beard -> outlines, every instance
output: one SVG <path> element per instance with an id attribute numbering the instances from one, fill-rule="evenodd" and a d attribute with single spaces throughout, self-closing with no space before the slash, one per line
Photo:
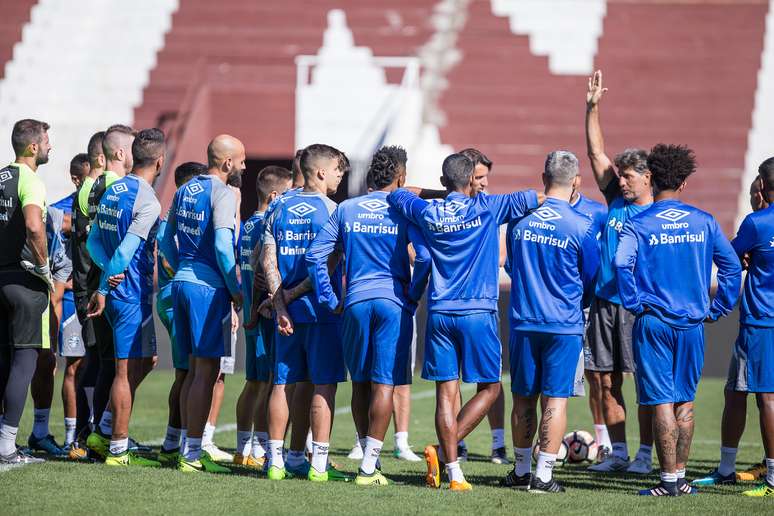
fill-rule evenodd
<path id="1" fill-rule="evenodd" d="M 241 188 L 242 184 L 242 175 L 241 171 L 234 174 L 229 175 L 226 182 L 228 186 L 231 186 L 237 188 Z"/>
<path id="2" fill-rule="evenodd" d="M 50 150 L 48 151 L 47 151 L 45 155 L 38 154 L 36 157 L 36 165 L 40 165 L 45 164 L 49 161 L 49 154 Z"/>

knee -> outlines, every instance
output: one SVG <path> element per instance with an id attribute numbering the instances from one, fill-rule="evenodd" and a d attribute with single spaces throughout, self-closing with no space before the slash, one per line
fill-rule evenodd
<path id="1" fill-rule="evenodd" d="M 774 414 L 774 393 L 761 393 L 756 396 L 756 403 L 760 411 L 769 414 Z"/>

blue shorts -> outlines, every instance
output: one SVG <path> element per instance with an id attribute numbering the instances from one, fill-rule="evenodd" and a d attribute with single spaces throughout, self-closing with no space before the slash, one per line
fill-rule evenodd
<path id="1" fill-rule="evenodd" d="M 462 371 L 462 380 L 466 383 L 494 383 L 500 381 L 502 364 L 501 356 L 502 350 L 498 332 L 498 316 L 496 312 L 488 312 L 462 313 L 458 314 L 435 312 L 429 312 L 426 331 L 424 362 L 422 376 L 425 380 L 438 381 L 458 380 Z"/>
<path id="2" fill-rule="evenodd" d="M 187 355 L 204 358 L 219 358 L 231 355 L 231 298 L 226 288 L 216 288 L 186 281 L 172 281 L 175 336 L 181 351 Z"/>
<path id="3" fill-rule="evenodd" d="M 583 347 L 583 336 L 512 330 L 509 345 L 510 361 L 511 389 L 514 394 L 527 397 L 542 394 L 549 397 L 568 398 L 575 394 L 576 372 L 580 354 Z"/>
<path id="4" fill-rule="evenodd" d="M 143 358 L 153 357 L 156 353 L 156 340 L 152 306 L 147 303 L 129 303 L 116 300 L 108 295 L 104 314 L 113 330 L 114 351 L 116 359 Z"/>
<path id="5" fill-rule="evenodd" d="M 316 385 L 322 385 L 338 383 L 346 380 L 346 371 L 343 360 L 339 324 L 333 323 L 324 324 L 316 323 L 295 323 L 294 332 L 289 338 L 275 333 L 275 339 L 274 384 L 292 384 L 304 381 L 310 381 Z"/>
<path id="6" fill-rule="evenodd" d="M 693 401 L 702 370 L 704 358 L 704 330 L 702 324 L 686 329 L 676 328 L 664 322 L 654 315 L 647 314 L 637 317 L 633 329 L 633 350 L 636 368 L 635 379 L 637 387 L 638 403 L 644 405 L 653 405 Z"/>
<path id="7" fill-rule="evenodd" d="M 246 380 L 251 381 L 267 382 L 271 380 L 271 376 L 273 361 L 273 354 L 270 345 L 274 338 L 270 339 L 268 343 L 264 340 L 263 335 L 273 331 L 273 321 L 269 319 L 261 318 L 259 323 L 259 327 L 249 331 L 245 331 L 246 350 L 245 373 Z"/>
<path id="8" fill-rule="evenodd" d="M 373 382 L 389 385 L 405 385 L 411 383 L 411 346 L 413 335 L 413 316 L 395 302 L 387 299 L 371 299 L 352 304 L 343 311 L 342 337 L 344 357 L 352 382 Z"/>
<path id="9" fill-rule="evenodd" d="M 189 370 L 189 355 L 181 350 L 176 338 L 176 333 L 174 323 L 174 300 L 172 293 L 171 284 L 166 288 L 162 289 L 158 293 L 156 301 L 156 311 L 170 338 L 170 344 L 173 367 L 176 369 L 185 371 Z"/>
<path id="10" fill-rule="evenodd" d="M 774 392 L 774 328 L 768 327 L 758 327 L 741 325 L 738 337 L 735 344 L 730 363 L 726 390 L 756 393 L 769 393 Z"/>

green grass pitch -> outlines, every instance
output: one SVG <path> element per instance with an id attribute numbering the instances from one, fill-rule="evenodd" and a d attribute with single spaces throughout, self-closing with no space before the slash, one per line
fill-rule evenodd
<path id="1" fill-rule="evenodd" d="M 637 498 L 634 493 L 657 482 L 656 473 L 647 478 L 627 476 L 596 476 L 585 471 L 585 465 L 566 465 L 554 471 L 567 490 L 565 495 L 532 495 L 498 487 L 498 481 L 510 468 L 489 463 L 490 434 L 486 421 L 466 439 L 472 459 L 462 468 L 475 489 L 467 494 L 424 488 L 424 462 L 414 464 L 393 460 L 391 429 L 383 453 L 383 472 L 394 484 L 384 488 L 365 488 L 343 483 L 313 484 L 304 480 L 269 481 L 246 469 L 234 468 L 233 475 L 184 474 L 168 469 L 153 470 L 137 468 L 115 469 L 97 463 L 83 464 L 55 461 L 0 472 L 0 513 L 11 515 L 34 514 L 171 514 L 175 513 L 288 514 L 324 515 L 341 513 L 385 515 L 398 514 L 523 514 L 536 513 L 569 514 L 610 513 L 741 514 L 774 513 L 774 499 L 749 499 L 739 494 L 750 484 L 719 488 L 704 488 L 699 495 L 670 499 Z M 719 456 L 719 424 L 723 403 L 723 381 L 706 378 L 700 385 L 696 406 L 696 433 L 687 475 L 691 480 L 715 466 Z M 142 442 L 161 442 L 166 426 L 166 395 L 173 376 L 169 371 L 154 371 L 139 389 L 131 426 L 131 435 Z M 435 442 L 433 419 L 434 404 L 433 385 L 418 379 L 414 384 L 410 440 L 419 454 L 426 443 Z M 345 458 L 354 438 L 354 427 L 348 410 L 350 391 L 348 383 L 339 387 L 331 458 L 346 471 L 356 472 L 358 464 Z M 763 456 L 753 398 L 749 398 L 748 425 L 740 447 L 739 467 L 745 467 Z M 239 373 L 226 379 L 226 397 L 218 426 L 233 428 L 235 403 L 243 382 Z M 570 401 L 568 429 L 592 429 L 586 397 Z M 55 400 L 50 426 L 58 441 L 64 436 L 60 400 Z M 32 405 L 28 402 L 20 429 L 19 442 L 25 441 L 31 429 Z M 234 448 L 235 430 L 216 433 L 215 442 L 224 449 Z M 631 455 L 636 452 L 638 427 L 633 423 L 628 429 Z M 626 394 L 631 419 L 635 416 L 632 382 L 628 379 Z M 509 398 L 505 410 L 511 411 Z"/>

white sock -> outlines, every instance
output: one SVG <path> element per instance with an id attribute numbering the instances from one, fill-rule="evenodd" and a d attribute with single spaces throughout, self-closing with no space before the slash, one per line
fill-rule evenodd
<path id="1" fill-rule="evenodd" d="M 627 445 L 626 442 L 617 442 L 612 444 L 612 455 L 620 458 L 626 460 L 629 458 Z"/>
<path id="2" fill-rule="evenodd" d="M 766 477 L 766 481 L 770 486 L 774 486 L 774 458 L 766 458 L 765 461 L 767 469 Z"/>
<path id="3" fill-rule="evenodd" d="M 652 462 L 652 445 L 647 445 L 641 444 L 637 453 L 635 457 L 641 459 L 646 462 Z"/>
<path id="4" fill-rule="evenodd" d="M 265 457 L 268 452 L 268 432 L 254 432 L 252 440 L 252 456 L 256 458 Z"/>
<path id="5" fill-rule="evenodd" d="M 516 475 L 522 476 L 531 472 L 531 457 L 532 449 L 528 447 L 526 448 L 522 448 L 514 447 L 514 467 Z"/>
<path id="6" fill-rule="evenodd" d="M 303 450 L 297 451 L 290 450 L 287 454 L 287 462 L 288 466 L 293 467 L 297 467 L 302 465 L 306 460 L 305 454 Z"/>
<path id="7" fill-rule="evenodd" d="M 313 452 L 313 440 L 311 430 L 310 430 L 307 435 L 305 446 L 305 450 L 307 454 L 312 454 Z"/>
<path id="8" fill-rule="evenodd" d="M 327 469 L 329 446 L 329 442 L 322 442 L 312 441 L 312 457 L 311 466 L 319 473 L 324 473 Z"/>
<path id="9" fill-rule="evenodd" d="M 253 431 L 237 431 L 236 449 L 236 453 L 246 457 L 251 454 L 252 447 L 252 443 Z"/>
<path id="10" fill-rule="evenodd" d="M 735 472 L 736 464 L 737 448 L 725 447 L 721 446 L 720 450 L 721 452 L 721 459 L 718 468 L 718 474 L 725 476 Z"/>
<path id="11" fill-rule="evenodd" d="M 284 440 L 273 440 L 269 439 L 268 442 L 270 458 L 270 466 L 275 466 L 279 468 L 284 468 L 285 466 L 284 458 L 283 454 Z"/>
<path id="12" fill-rule="evenodd" d="M 76 440 L 76 418 L 64 418 L 65 434 L 65 441 L 64 446 L 67 447 Z"/>
<path id="13" fill-rule="evenodd" d="M 370 475 L 374 473 L 379 456 L 384 442 L 370 437 L 365 438 L 364 455 L 360 468 L 363 473 Z"/>
<path id="14" fill-rule="evenodd" d="M 112 414 L 110 410 L 106 409 L 103 413 L 101 419 L 99 423 L 99 429 L 102 434 L 106 436 L 112 435 Z"/>
<path id="15" fill-rule="evenodd" d="M 677 481 L 677 473 L 671 473 L 663 472 L 663 470 L 660 474 L 661 481 L 664 483 L 676 483 Z"/>
<path id="16" fill-rule="evenodd" d="M 552 473 L 555 463 L 557 455 L 541 451 L 538 454 L 535 476 L 543 482 L 549 482 L 552 477 Z"/>
<path id="17" fill-rule="evenodd" d="M 678 480 L 680 479 L 684 479 L 686 474 L 686 472 L 685 468 L 681 469 L 677 469 L 676 472 L 676 476 Z"/>
<path id="18" fill-rule="evenodd" d="M 408 432 L 396 432 L 394 435 L 395 449 L 400 450 L 409 449 L 408 436 Z"/>
<path id="19" fill-rule="evenodd" d="M 605 424 L 598 425 L 594 423 L 595 436 L 595 440 L 598 445 L 607 447 L 608 449 L 612 448 L 607 428 Z"/>
<path id="20" fill-rule="evenodd" d="M 168 425 L 164 441 L 162 445 L 162 449 L 166 451 L 171 451 L 180 448 L 180 439 L 183 430 L 169 426 Z"/>
<path id="21" fill-rule="evenodd" d="M 213 444 L 213 438 L 216 427 L 208 422 L 206 422 L 202 437 L 202 446 L 207 446 Z"/>
<path id="22" fill-rule="evenodd" d="M 34 409 L 34 421 L 32 435 L 37 439 L 45 438 L 49 433 L 49 424 L 50 408 L 48 409 Z"/>
<path id="23" fill-rule="evenodd" d="M 494 450 L 505 447 L 505 432 L 503 428 L 491 429 L 492 439 L 492 450 Z"/>
<path id="24" fill-rule="evenodd" d="M 110 454 L 115 455 L 119 455 L 125 452 L 128 448 L 128 438 L 124 438 L 122 439 L 111 439 L 109 447 Z"/>
<path id="25" fill-rule="evenodd" d="M 464 482 L 465 479 L 462 470 L 460 466 L 459 461 L 455 461 L 446 464 L 446 469 L 447 475 L 451 481 Z"/>
<path id="26" fill-rule="evenodd" d="M 184 453 L 185 460 L 190 461 L 194 461 L 199 460 L 201 454 L 202 442 L 202 438 L 187 437 L 186 442 Z"/>
<path id="27" fill-rule="evenodd" d="M 6 424 L 2 424 L 0 427 L 0 455 L 6 455 L 4 456 L 12 455 L 16 450 L 16 439 L 18 431 L 18 427 L 12 427 Z"/>

